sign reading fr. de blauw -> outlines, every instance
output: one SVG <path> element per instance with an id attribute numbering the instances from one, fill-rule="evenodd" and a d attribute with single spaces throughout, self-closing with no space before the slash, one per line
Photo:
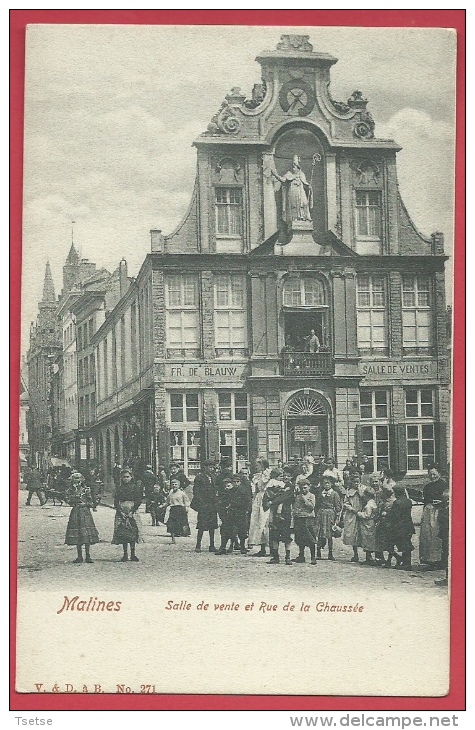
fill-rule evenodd
<path id="1" fill-rule="evenodd" d="M 211 378 L 220 381 L 237 381 L 242 380 L 247 363 L 215 363 L 211 364 L 205 363 L 191 363 L 169 364 L 165 364 L 165 380 L 179 382 L 197 382 L 209 380 Z"/>

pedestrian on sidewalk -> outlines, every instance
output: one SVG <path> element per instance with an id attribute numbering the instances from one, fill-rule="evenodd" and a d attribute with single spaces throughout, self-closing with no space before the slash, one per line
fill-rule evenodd
<path id="1" fill-rule="evenodd" d="M 298 563 L 305 563 L 305 547 L 310 548 L 311 562 L 312 566 L 317 564 L 315 552 L 317 543 L 315 527 L 315 495 L 310 492 L 310 483 L 306 480 L 300 482 L 293 504 L 294 536 L 295 541 L 299 548 L 299 556 L 292 561 Z"/>
<path id="2" fill-rule="evenodd" d="M 186 494 L 182 488 L 179 477 L 172 477 L 170 481 L 171 488 L 165 504 L 166 508 L 166 512 L 165 519 L 168 532 L 171 536 L 172 545 L 176 543 L 175 537 L 180 536 L 186 537 L 191 535 L 187 514 L 190 502 Z"/>
<path id="3" fill-rule="evenodd" d="M 318 496 L 316 518 L 317 554 L 317 559 L 321 559 L 321 550 L 327 542 L 328 544 L 328 560 L 334 560 L 333 551 L 333 529 L 341 510 L 341 501 L 338 493 L 334 488 L 336 479 L 327 473 L 322 479 L 322 488 Z"/>
<path id="4" fill-rule="evenodd" d="M 256 461 L 256 470 L 251 480 L 254 494 L 251 511 L 248 544 L 249 547 L 260 546 L 259 552 L 251 554 L 256 557 L 265 557 L 267 554 L 266 549 L 269 543 L 269 512 L 262 509 L 262 502 L 266 486 L 270 478 L 270 473 L 269 462 L 260 456 Z"/>
<path id="5" fill-rule="evenodd" d="M 214 472 L 214 461 L 208 460 L 203 463 L 202 470 L 196 474 L 193 485 L 193 496 L 190 507 L 197 512 L 197 539 L 195 552 L 201 552 L 201 544 L 204 532 L 209 532 L 209 552 L 215 552 L 215 531 L 218 527 L 217 514 L 216 491 L 216 486 Z"/>
<path id="6" fill-rule="evenodd" d="M 32 466 L 26 478 L 28 494 L 26 506 L 30 506 L 32 497 L 35 493 L 42 507 L 45 504 L 44 487 L 40 472 L 36 466 Z"/>
<path id="7" fill-rule="evenodd" d="M 85 563 L 93 563 L 90 554 L 90 545 L 95 544 L 99 542 L 99 536 L 90 510 L 93 506 L 93 502 L 90 489 L 85 483 L 83 476 L 76 471 L 71 477 L 71 484 L 69 501 L 72 505 L 72 509 L 69 517 L 65 538 L 65 544 L 70 545 L 75 545 L 77 548 L 77 557 L 73 562 L 77 564 L 84 562 L 82 551 L 82 546 L 85 547 Z"/>
<path id="8" fill-rule="evenodd" d="M 294 489 L 290 473 L 278 468 L 271 470 L 271 478 L 268 483 L 263 498 L 263 510 L 269 510 L 269 536 L 271 551 L 271 557 L 270 564 L 276 564 L 280 563 L 279 550 L 279 543 L 284 541 L 285 549 L 285 565 L 292 565 L 290 553 L 292 538 L 291 533 L 292 505 L 294 498 Z"/>
<path id="9" fill-rule="evenodd" d="M 361 510 L 357 511 L 356 515 L 357 519 L 357 545 L 365 551 L 365 563 L 368 565 L 375 565 L 372 556 L 376 549 L 375 539 L 377 506 L 375 498 L 375 491 L 370 487 L 366 487 L 363 493 Z"/>
<path id="10" fill-rule="evenodd" d="M 442 567 L 442 542 L 439 536 L 438 512 L 443 499 L 443 494 L 447 487 L 446 483 L 442 478 L 438 467 L 434 465 L 428 469 L 429 483 L 424 486 L 423 491 L 423 499 L 424 505 L 421 523 L 419 545 L 419 558 L 421 564 L 426 564 L 429 570 L 438 569 Z"/>
<path id="11" fill-rule="evenodd" d="M 130 560 L 137 563 L 139 559 L 136 555 L 136 544 L 142 540 L 140 527 L 141 527 L 140 519 L 137 513 L 142 501 L 142 488 L 133 479 L 132 471 L 128 468 L 122 470 L 121 479 L 120 483 L 116 488 L 114 498 L 114 506 L 116 511 L 112 544 L 122 545 L 123 549 L 123 556 L 120 562 L 127 562 L 129 558 L 128 555 L 128 549 L 130 545 Z"/>
<path id="12" fill-rule="evenodd" d="M 389 525 L 388 530 L 394 543 L 401 554 L 395 553 L 397 563 L 396 569 L 411 570 L 411 554 L 414 549 L 412 542 L 412 536 L 415 532 L 411 511 L 412 509 L 412 501 L 406 496 L 406 490 L 403 486 L 397 485 L 393 488 L 396 499 L 392 506 L 388 515 Z"/>
<path id="13" fill-rule="evenodd" d="M 360 491 L 361 485 L 361 478 L 359 472 L 354 472 L 350 478 L 350 484 L 346 491 L 343 503 L 343 544 L 353 547 L 353 556 L 350 562 L 359 562 L 358 547 L 358 534 L 357 513 L 361 508 L 362 504 Z"/>

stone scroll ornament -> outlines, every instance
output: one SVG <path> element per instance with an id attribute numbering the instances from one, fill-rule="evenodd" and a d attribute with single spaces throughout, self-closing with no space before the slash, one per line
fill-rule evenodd
<path id="1" fill-rule="evenodd" d="M 356 112 L 355 116 L 357 119 L 354 129 L 355 136 L 362 139 L 369 139 L 374 137 L 375 123 L 371 113 L 366 108 L 368 100 L 364 98 L 361 91 L 355 90 L 348 100 L 348 107 Z"/>

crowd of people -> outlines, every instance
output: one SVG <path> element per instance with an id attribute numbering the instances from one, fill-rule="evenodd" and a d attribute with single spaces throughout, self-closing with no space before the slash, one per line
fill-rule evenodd
<path id="1" fill-rule="evenodd" d="M 366 565 L 411 570 L 415 529 L 412 517 L 413 504 L 404 485 L 395 481 L 389 468 L 375 475 L 368 457 L 348 459 L 341 471 L 333 459 L 308 455 L 301 463 L 297 460 L 271 468 L 265 458 L 257 458 L 252 473 L 247 463 L 235 474 L 229 460 L 204 462 L 192 485 L 179 464 L 172 464 L 169 470 L 160 467 L 156 474 L 150 465 L 145 465 L 137 476 L 137 470 L 116 464 L 113 471 L 115 516 L 112 543 L 123 547 L 122 561 L 138 562 L 135 546 L 142 541 L 142 521 L 138 510 L 144 501 L 153 527 L 165 524 L 173 544 L 177 538 L 191 534 L 188 518 L 190 508 L 197 513 L 195 553 L 202 552 L 203 536 L 207 533 L 208 551 L 222 557 L 238 550 L 243 556 L 270 557 L 269 563 L 276 565 L 283 559 L 286 565 L 306 562 L 308 550 L 311 566 L 324 557 L 334 562 L 334 541 L 340 539 L 352 549 L 351 563 L 363 560 Z M 447 584 L 449 548 L 449 489 L 436 465 L 431 465 L 428 471 L 429 481 L 422 491 L 423 508 L 419 544 L 419 563 L 429 569 L 446 569 L 446 577 L 439 584 Z M 67 475 L 64 469 L 56 474 L 55 479 L 66 481 L 67 501 L 72 507 L 64 542 L 77 547 L 76 563 L 91 562 L 90 546 L 98 542 L 99 538 L 92 514 L 100 500 L 100 474 L 92 468 L 84 475 L 73 469 Z M 33 492 L 40 495 L 37 470 L 32 469 L 27 481 L 29 506 Z M 298 556 L 291 558 L 292 541 L 299 547 Z M 215 544 L 218 528 L 220 540 Z M 282 542 L 285 554 L 279 551 Z"/>

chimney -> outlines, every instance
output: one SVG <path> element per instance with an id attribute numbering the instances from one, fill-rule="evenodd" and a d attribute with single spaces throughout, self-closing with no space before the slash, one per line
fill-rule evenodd
<path id="1" fill-rule="evenodd" d="M 127 262 L 124 257 L 120 262 L 119 267 L 119 276 L 120 298 L 124 295 L 128 288 L 128 279 L 127 266 Z"/>
<path id="2" fill-rule="evenodd" d="M 151 253 L 164 253 L 164 237 L 161 230 L 157 229 L 153 229 L 150 231 L 151 239 Z"/>

